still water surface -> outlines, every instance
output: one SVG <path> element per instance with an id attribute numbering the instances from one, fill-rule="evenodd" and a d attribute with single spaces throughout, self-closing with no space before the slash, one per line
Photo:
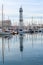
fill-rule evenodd
<path id="1" fill-rule="evenodd" d="M 27 34 L 23 35 L 15 35 L 10 37 L 4 38 L 6 37 L 0 37 L 0 65 L 4 65 L 2 64 L 7 65 L 43 65 L 43 34 Z"/>

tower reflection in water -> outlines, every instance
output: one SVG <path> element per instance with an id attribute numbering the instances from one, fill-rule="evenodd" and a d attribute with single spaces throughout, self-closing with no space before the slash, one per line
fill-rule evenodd
<path id="1" fill-rule="evenodd" d="M 4 61 L 5 49 L 5 42 L 7 38 L 8 42 L 8 51 L 10 51 L 10 46 L 9 42 L 11 38 L 9 37 L 8 36 L 5 40 L 5 37 L 2 37 L 2 61 L 4 65 Z M 24 35 L 22 34 L 19 35 L 20 45 L 20 49 L 21 55 L 21 59 L 23 59 L 23 39 Z"/>
<path id="2" fill-rule="evenodd" d="M 23 34 L 21 34 L 19 35 L 20 41 L 20 46 L 21 58 L 23 58 Z"/>

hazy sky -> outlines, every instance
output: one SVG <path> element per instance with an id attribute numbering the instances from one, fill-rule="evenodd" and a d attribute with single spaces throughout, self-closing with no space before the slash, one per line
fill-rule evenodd
<path id="1" fill-rule="evenodd" d="M 43 0 L 0 0 L 0 20 L 1 18 L 1 14 L 2 8 L 2 4 L 3 2 L 4 10 L 4 20 L 6 18 L 7 20 L 8 16 L 12 21 L 13 22 L 18 22 L 19 20 L 19 9 L 21 5 L 23 9 L 23 16 L 24 14 L 23 18 L 24 16 L 24 20 L 28 21 L 28 17 L 33 16 L 43 16 Z"/>

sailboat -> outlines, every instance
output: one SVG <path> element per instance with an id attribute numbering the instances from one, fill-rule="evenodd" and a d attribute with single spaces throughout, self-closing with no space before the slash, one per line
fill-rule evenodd
<path id="1" fill-rule="evenodd" d="M 2 6 L 2 31 L 0 31 L 0 35 L 8 36 L 12 34 L 9 32 L 4 32 L 3 29 L 3 3 Z"/>

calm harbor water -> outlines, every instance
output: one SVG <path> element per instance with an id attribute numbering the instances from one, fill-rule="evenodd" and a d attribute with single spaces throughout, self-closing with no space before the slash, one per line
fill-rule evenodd
<path id="1" fill-rule="evenodd" d="M 16 35 L 9 37 L 5 38 L 7 37 L 0 37 L 0 65 L 4 65 L 2 64 L 7 65 L 43 65 L 43 34 L 27 34 L 23 35 Z"/>

